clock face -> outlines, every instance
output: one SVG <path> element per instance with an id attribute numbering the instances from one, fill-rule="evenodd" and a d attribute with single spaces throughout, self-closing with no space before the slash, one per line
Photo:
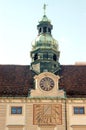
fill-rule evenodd
<path id="1" fill-rule="evenodd" d="M 45 77 L 41 79 L 40 84 L 40 88 L 45 91 L 49 91 L 53 89 L 54 85 L 54 81 L 49 77 Z"/>

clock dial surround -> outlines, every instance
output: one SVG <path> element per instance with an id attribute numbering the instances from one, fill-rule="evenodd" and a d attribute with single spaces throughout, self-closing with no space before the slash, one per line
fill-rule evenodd
<path id="1" fill-rule="evenodd" d="M 49 77 L 45 77 L 41 79 L 40 84 L 40 88 L 45 91 L 49 91 L 53 89 L 54 85 L 54 83 L 53 79 L 52 79 Z"/>

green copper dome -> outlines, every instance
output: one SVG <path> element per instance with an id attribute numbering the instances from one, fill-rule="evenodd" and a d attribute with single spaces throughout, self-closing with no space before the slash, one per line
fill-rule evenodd
<path id="1" fill-rule="evenodd" d="M 51 23 L 47 16 L 44 14 L 41 20 L 40 20 L 38 25 L 37 26 L 38 31 L 38 35 L 34 41 L 32 43 L 32 49 L 33 51 L 39 49 L 39 48 L 42 49 L 51 49 L 57 51 L 58 51 L 58 43 L 52 36 L 51 31 L 53 27 L 51 24 Z"/>
<path id="2" fill-rule="evenodd" d="M 56 51 L 58 51 L 58 43 L 51 35 L 47 34 L 41 34 L 38 36 L 37 37 L 32 43 L 32 50 L 36 50 L 40 48 L 47 49 L 52 49 Z"/>
<path id="3" fill-rule="evenodd" d="M 38 22 L 40 23 L 47 22 L 51 23 L 51 22 L 46 15 L 43 15 L 43 18 Z"/>

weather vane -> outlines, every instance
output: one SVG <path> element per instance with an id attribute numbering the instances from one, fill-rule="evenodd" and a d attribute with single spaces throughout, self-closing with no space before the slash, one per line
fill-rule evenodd
<path id="1" fill-rule="evenodd" d="M 44 16 L 46 13 L 46 7 L 47 5 L 45 3 L 43 7 L 44 11 Z"/>

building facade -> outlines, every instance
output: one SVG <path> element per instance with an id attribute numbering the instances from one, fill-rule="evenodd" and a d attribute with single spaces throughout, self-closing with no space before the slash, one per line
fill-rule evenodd
<path id="1" fill-rule="evenodd" d="M 86 65 L 82 65 L 78 64 L 74 65 L 62 65 L 59 63 L 59 59 L 60 53 L 57 40 L 53 39 L 52 32 L 53 26 L 48 18 L 45 13 L 46 5 L 44 5 L 44 14 L 42 18 L 39 22 L 37 26 L 38 32 L 38 34 L 35 40 L 33 41 L 32 46 L 32 51 L 31 49 L 30 55 L 32 60 L 30 65 L 26 66 L 16 65 L 0 65 L 0 130 L 55 130 L 86 130 Z"/>

